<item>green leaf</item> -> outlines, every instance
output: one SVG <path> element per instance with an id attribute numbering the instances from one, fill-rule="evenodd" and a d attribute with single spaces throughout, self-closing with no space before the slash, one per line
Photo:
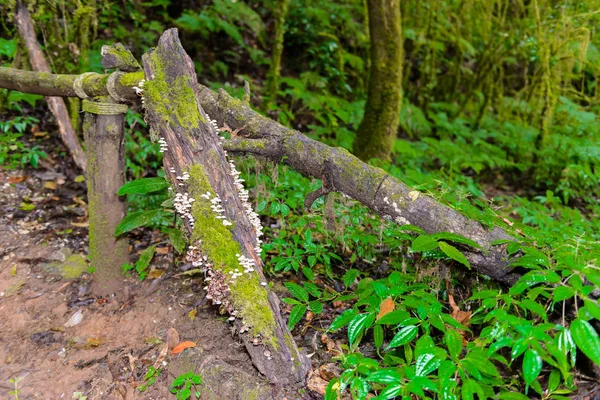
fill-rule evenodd
<path id="1" fill-rule="evenodd" d="M 526 384 L 529 385 L 536 380 L 540 373 L 542 368 L 542 359 L 537 352 L 533 349 L 528 349 L 524 355 L 522 367 L 524 379 Z"/>
<path id="2" fill-rule="evenodd" d="M 386 368 L 384 369 L 380 369 L 368 375 L 366 378 L 367 381 L 378 383 L 400 383 L 402 379 L 402 375 L 395 369 Z"/>
<path id="3" fill-rule="evenodd" d="M 171 229 L 169 232 L 169 238 L 171 243 L 175 249 L 179 254 L 183 254 L 186 244 L 186 240 L 185 235 L 181 230 L 177 229 Z"/>
<path id="4" fill-rule="evenodd" d="M 309 302 L 309 307 L 312 312 L 316 314 L 320 314 L 323 310 L 323 305 L 320 301 L 316 300 Z"/>
<path id="5" fill-rule="evenodd" d="M 354 309 L 350 309 L 346 310 L 333 321 L 331 325 L 328 329 L 330 331 L 335 331 L 341 328 L 347 324 L 357 315 L 357 311 Z"/>
<path id="6" fill-rule="evenodd" d="M 312 282 L 314 279 L 314 273 L 311 268 L 307 267 L 302 267 L 301 270 L 304 275 L 308 280 Z"/>
<path id="7" fill-rule="evenodd" d="M 168 183 L 164 178 L 160 177 L 154 177 L 152 178 L 143 178 L 128 182 L 121 187 L 118 191 L 117 194 L 121 196 L 129 194 L 143 194 L 152 193 L 164 190 L 168 188 Z"/>
<path id="8" fill-rule="evenodd" d="M 385 315 L 376 322 L 377 324 L 386 325 L 394 325 L 398 324 L 403 321 L 404 321 L 410 317 L 410 315 L 407 311 L 403 310 L 395 310 Z"/>
<path id="9" fill-rule="evenodd" d="M 334 385 L 337 389 L 339 386 L 339 379 L 337 378 L 333 378 L 329 383 L 326 389 L 325 394 L 324 400 L 338 400 L 338 390 L 334 389 Z"/>
<path id="10" fill-rule="evenodd" d="M 462 351 L 463 347 L 463 339 L 461 335 L 456 331 L 452 329 L 448 329 L 444 337 L 444 341 L 448 349 L 450 355 L 452 359 L 457 359 Z"/>
<path id="11" fill-rule="evenodd" d="M 470 264 L 467 259 L 462 252 L 461 252 L 453 246 L 441 241 L 439 243 L 439 247 L 447 256 L 456 261 L 470 268 Z"/>
<path id="12" fill-rule="evenodd" d="M 416 362 L 415 376 L 422 376 L 422 377 L 426 376 L 437 369 L 441 363 L 442 360 L 438 358 L 435 354 L 431 353 L 423 353 L 418 356 Z"/>
<path id="13" fill-rule="evenodd" d="M 309 298 L 308 292 L 305 289 L 298 285 L 294 283 L 290 282 L 287 282 L 283 284 L 285 285 L 285 286 L 292 295 L 298 299 L 304 302 L 308 302 Z"/>
<path id="14" fill-rule="evenodd" d="M 596 364 L 600 366 L 600 340 L 596 331 L 587 321 L 577 318 L 571 324 L 570 330 L 572 338 L 578 348 L 582 352 L 592 361 Z"/>
<path id="15" fill-rule="evenodd" d="M 156 244 L 145 249 L 141 254 L 135 265 L 135 268 L 137 272 L 145 277 L 143 274 L 148 267 L 151 261 L 154 256 Z"/>
<path id="16" fill-rule="evenodd" d="M 374 343 L 377 348 L 380 348 L 383 344 L 384 333 L 381 325 L 375 325 L 373 331 L 373 333 Z"/>
<path id="17" fill-rule="evenodd" d="M 411 252 L 421 252 L 435 250 L 438 246 L 438 242 L 429 235 L 421 235 L 414 240 L 411 247 Z"/>
<path id="18" fill-rule="evenodd" d="M 128 214 L 118 225 L 115 233 L 115 237 L 117 237 L 124 233 L 128 232 L 136 228 L 150 224 L 154 219 L 162 215 L 163 215 L 163 211 L 159 209 L 148 211 L 141 211 Z"/>
<path id="19" fill-rule="evenodd" d="M 568 286 L 559 286 L 554 289 L 553 296 L 553 301 L 556 302 L 562 301 L 570 298 L 574 296 L 576 292 L 574 289 Z"/>
<path id="20" fill-rule="evenodd" d="M 363 333 L 367 329 L 374 319 L 374 315 L 370 313 L 356 315 L 350 322 L 348 328 L 348 333 L 349 345 L 352 346 L 361 333 Z"/>
<path id="21" fill-rule="evenodd" d="M 555 272 L 548 270 L 534 270 L 529 272 L 524 275 L 513 285 L 509 291 L 509 295 L 515 295 L 523 293 L 526 289 L 539 283 L 549 283 L 554 284 L 559 282 L 560 278 Z"/>
<path id="22" fill-rule="evenodd" d="M 530 400 L 530 397 L 527 396 L 523 394 L 516 392 L 503 392 L 498 395 L 498 399 L 505 400 Z"/>
<path id="23" fill-rule="evenodd" d="M 387 349 L 390 349 L 401 346 L 410 342 L 415 338 L 418 332 L 418 327 L 414 325 L 410 325 L 403 328 L 398 331 L 390 343 Z"/>
<path id="24" fill-rule="evenodd" d="M 398 396 L 402 393 L 403 386 L 399 384 L 392 384 L 388 386 L 383 390 L 382 390 L 378 397 L 380 399 L 392 399 Z"/>
<path id="25" fill-rule="evenodd" d="M 344 286 L 349 287 L 354 283 L 360 272 L 359 270 L 353 269 L 349 269 L 345 274 L 343 278 Z"/>
<path id="26" fill-rule="evenodd" d="M 297 323 L 301 320 L 307 309 L 305 305 L 301 304 L 293 307 L 290 313 L 288 324 L 290 331 L 294 328 Z"/>
<path id="27" fill-rule="evenodd" d="M 321 297 L 322 293 L 320 289 L 314 284 L 310 282 L 304 282 L 304 288 L 313 296 L 317 298 Z"/>
<path id="28" fill-rule="evenodd" d="M 483 249 L 483 247 L 476 242 L 460 235 L 448 232 L 439 232 L 430 236 L 435 240 L 447 240 L 452 241 L 458 243 L 465 244 L 478 249 Z"/>
<path id="29" fill-rule="evenodd" d="M 477 394 L 479 399 L 486 399 L 487 397 L 478 382 L 472 379 L 467 379 L 463 382 L 461 394 L 463 400 L 473 400 L 475 399 L 474 395 Z"/>

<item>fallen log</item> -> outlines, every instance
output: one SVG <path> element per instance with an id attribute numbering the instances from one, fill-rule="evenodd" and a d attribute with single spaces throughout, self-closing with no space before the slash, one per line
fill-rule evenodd
<path id="1" fill-rule="evenodd" d="M 71 154 L 75 163 L 82 171 L 86 171 L 86 157 L 80 144 L 70 119 L 66 105 L 63 99 L 58 97 L 48 97 L 47 95 L 46 100 L 51 111 L 55 117 L 58 125 L 61 138 L 63 142 Z M 29 55 L 30 64 L 35 71 L 50 73 L 50 68 L 41 49 L 36 37 L 32 19 L 26 7 L 22 1 L 17 1 L 15 17 L 15 22 L 18 29 L 19 33 L 27 48 Z"/>
<path id="2" fill-rule="evenodd" d="M 228 161 L 215 128 L 200 105 L 200 89 L 194 70 L 194 65 L 179 42 L 176 29 L 164 31 L 157 46 L 143 56 L 143 65 L 147 80 L 143 85 L 143 99 L 145 103 L 146 117 L 153 135 L 157 136 L 164 154 L 164 168 L 173 190 L 175 208 L 184 221 L 190 246 L 186 259 L 208 275 L 206 289 L 208 299 L 233 316 L 229 319 L 237 322 L 245 346 L 255 366 L 272 384 L 285 385 L 303 382 L 310 368 L 310 360 L 299 351 L 280 313 L 278 299 L 268 288 L 263 274 L 260 256 L 260 241 L 261 229 L 259 217 L 253 212 L 234 165 Z"/>

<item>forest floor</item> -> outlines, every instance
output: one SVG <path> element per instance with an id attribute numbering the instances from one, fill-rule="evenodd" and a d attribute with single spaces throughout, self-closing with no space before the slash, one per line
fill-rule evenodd
<path id="1" fill-rule="evenodd" d="M 39 169 L 0 171 L 0 399 L 17 398 L 12 391 L 18 390 L 18 399 L 78 399 L 77 392 L 91 399 L 170 399 L 169 384 L 180 374 L 194 371 L 203 378 L 202 399 L 280 399 L 321 398 L 327 383 L 316 371 L 309 381 L 314 393 L 282 393 L 271 388 L 253 368 L 247 353 L 234 334 L 232 325 L 211 306 L 207 304 L 202 289 L 202 280 L 183 275 L 174 262 L 173 249 L 160 244 L 152 264 L 158 273 L 142 282 L 135 278 L 123 278 L 118 297 L 98 298 L 90 292 L 93 275 L 87 274 L 87 213 L 84 181 L 79 183 L 71 160 L 53 156 L 42 161 Z M 310 353 L 319 352 L 313 359 L 316 368 L 320 361 L 331 358 L 316 331 L 304 329 L 296 339 Z M 144 230 L 131 239 L 130 254 L 137 254 L 149 244 L 163 241 L 158 233 Z M 151 365 L 162 370 L 156 380 L 143 393 L 138 389 L 146 382 L 145 375 Z M 175 356 L 171 351 L 176 343 L 192 340 L 196 345 Z M 47 154 L 59 154 L 50 147 L 61 145 L 50 139 L 46 145 Z M 329 339 L 329 351 L 337 346 Z M 323 368 L 320 375 L 332 376 Z M 82 321 L 73 323 L 79 315 Z"/>

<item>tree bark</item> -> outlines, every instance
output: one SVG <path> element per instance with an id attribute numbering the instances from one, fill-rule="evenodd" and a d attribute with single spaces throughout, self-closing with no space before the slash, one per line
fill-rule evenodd
<path id="1" fill-rule="evenodd" d="M 77 166 L 85 172 L 86 168 L 86 158 L 71 122 L 66 104 L 62 98 L 54 97 L 45 97 L 51 111 L 55 117 L 58 125 L 60 134 L 63 142 L 71 154 Z M 29 58 L 32 68 L 36 71 L 50 73 L 50 68 L 41 49 L 37 41 L 33 24 L 31 17 L 26 7 L 22 1 L 17 1 L 15 17 L 15 21 L 20 34 L 28 50 Z"/>
<path id="2" fill-rule="evenodd" d="M 143 66 L 148 80 L 144 85 L 144 97 L 147 119 L 154 134 L 159 136 L 163 147 L 165 171 L 175 190 L 175 207 L 184 220 L 191 247 L 187 255 L 191 261 L 201 266 L 210 277 L 206 289 L 214 304 L 220 304 L 222 310 L 238 317 L 237 321 L 240 326 L 250 326 L 254 339 L 247 332 L 241 336 L 256 368 L 273 384 L 286 385 L 303 382 L 310 368 L 310 360 L 299 352 L 281 316 L 277 297 L 267 288 L 257 247 L 260 228 L 250 221 L 251 216 L 243 199 L 244 195 L 234 181 L 233 173 L 214 127 L 209 122 L 209 118 L 201 107 L 198 95 L 200 91 L 192 62 L 180 44 L 176 29 L 171 29 L 163 33 L 156 48 L 143 55 Z M 236 278 L 229 278 L 242 268 L 240 261 L 241 255 L 252 265 Z M 224 210 L 216 211 L 215 204 L 220 204 Z"/>
<path id="3" fill-rule="evenodd" d="M 370 52 L 370 62 L 367 100 L 363 119 L 359 127 L 354 145 L 354 154 L 364 161 L 374 158 L 389 159 L 399 127 L 399 117 L 402 98 L 402 77 L 403 45 L 400 7 L 398 0 L 368 0 L 368 14 L 371 45 Z"/>
<path id="4" fill-rule="evenodd" d="M 117 191 L 125 182 L 125 154 L 123 125 L 124 121 L 124 114 L 106 115 L 100 115 L 86 112 L 84 119 L 84 134 L 87 151 L 87 186 L 89 221 L 89 256 L 90 264 L 95 270 L 93 290 L 95 294 L 106 296 L 114 293 L 122 276 L 122 264 L 129 262 L 128 242 L 126 237 L 115 238 L 114 234 L 117 226 L 125 216 L 126 210 L 126 201 L 117 195 Z"/>
<path id="5" fill-rule="evenodd" d="M 279 86 L 279 82 L 281 66 L 281 61 L 284 44 L 285 20 L 289 6 L 289 0 L 277 0 L 273 11 L 275 20 L 273 45 L 271 61 L 265 92 L 271 102 L 276 99 L 277 91 Z"/>

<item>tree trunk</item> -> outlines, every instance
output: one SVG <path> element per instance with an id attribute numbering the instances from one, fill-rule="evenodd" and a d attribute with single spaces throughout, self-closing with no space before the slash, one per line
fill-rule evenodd
<path id="1" fill-rule="evenodd" d="M 242 338 L 255 366 L 272 384 L 285 385 L 303 382 L 310 367 L 310 360 L 299 352 L 280 314 L 278 298 L 268 289 L 262 272 L 260 254 L 260 221 L 247 201 L 247 192 L 240 186 L 235 169 L 228 161 L 215 128 L 200 105 L 198 85 L 193 63 L 180 44 L 176 29 L 164 32 L 156 49 L 151 50 L 143 56 L 143 65 L 148 81 L 143 85 L 146 117 L 154 134 L 159 136 L 164 153 L 165 174 L 173 184 L 175 207 L 185 224 L 190 246 L 187 256 L 188 260 L 201 269 L 211 278 L 207 280 L 207 297 L 223 311 L 231 314 L 243 333 Z"/>
<path id="2" fill-rule="evenodd" d="M 283 51 L 285 27 L 285 19 L 289 6 L 289 0 L 278 0 L 275 2 L 274 15 L 275 22 L 274 31 L 274 37 L 271 61 L 265 92 L 271 102 L 275 101 L 279 85 L 279 81 L 281 66 L 281 60 Z"/>
<path id="3" fill-rule="evenodd" d="M 55 117 L 58 125 L 60 134 L 63 142 L 71 154 L 77 166 L 85 172 L 86 168 L 86 158 L 75 131 L 73 128 L 65 102 L 62 98 L 54 97 L 45 97 L 51 111 Z M 21 1 L 17 1 L 15 17 L 15 21 L 22 39 L 27 47 L 32 68 L 36 71 L 50 73 L 51 71 L 38 42 L 37 41 L 33 24 L 31 17 L 26 7 Z"/>
<path id="4" fill-rule="evenodd" d="M 359 127 L 354 145 L 354 153 L 361 159 L 366 161 L 373 158 L 389 159 L 398 130 L 401 103 L 403 47 L 400 6 L 397 0 L 368 0 L 368 14 L 371 45 L 368 90 L 368 95 L 363 119 Z"/>
<path id="5" fill-rule="evenodd" d="M 106 296 L 114 293 L 122 276 L 122 265 L 129 261 L 127 237 L 115 238 L 114 234 L 117 226 L 126 214 L 126 202 L 116 194 L 118 190 L 125 182 L 125 155 L 123 126 L 124 122 L 123 106 L 120 112 L 113 115 L 103 115 L 86 112 L 84 119 L 84 133 L 87 151 L 87 178 L 89 225 L 89 256 L 90 264 L 95 270 L 93 290 L 95 294 Z M 94 111 L 95 103 L 84 100 L 84 110 Z"/>

